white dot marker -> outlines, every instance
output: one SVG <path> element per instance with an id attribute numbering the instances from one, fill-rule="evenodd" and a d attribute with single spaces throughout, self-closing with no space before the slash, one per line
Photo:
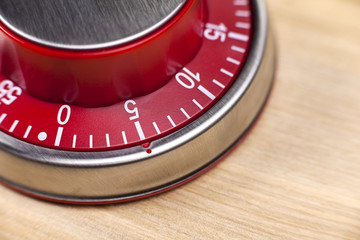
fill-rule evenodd
<path id="1" fill-rule="evenodd" d="M 38 134 L 38 138 L 41 142 L 42 141 L 46 140 L 47 136 L 47 133 L 43 132 L 42 132 Z"/>

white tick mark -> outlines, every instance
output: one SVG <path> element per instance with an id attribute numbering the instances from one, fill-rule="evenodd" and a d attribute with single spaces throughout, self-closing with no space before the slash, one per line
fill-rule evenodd
<path id="1" fill-rule="evenodd" d="M 205 88 L 201 85 L 198 86 L 198 90 L 199 90 L 208 97 L 212 100 L 216 99 L 215 98 L 215 96 Z"/>
<path id="2" fill-rule="evenodd" d="M 240 17 L 249 17 L 250 15 L 250 11 L 244 10 L 238 10 L 235 12 L 235 16 Z"/>
<path id="3" fill-rule="evenodd" d="M 74 133 L 73 138 L 72 148 L 75 148 L 76 147 L 77 135 L 75 134 Z"/>
<path id="4" fill-rule="evenodd" d="M 230 77 L 233 77 L 234 75 L 234 74 L 224 69 L 219 70 L 226 75 Z"/>
<path id="5" fill-rule="evenodd" d="M 4 112 L 0 117 L 0 125 L 7 116 L 6 112 L 5 114 Z"/>
<path id="6" fill-rule="evenodd" d="M 60 146 L 60 144 L 62 136 L 63 131 L 63 127 L 59 127 L 57 133 L 55 141 L 55 145 L 54 143 L 55 146 Z"/>
<path id="7" fill-rule="evenodd" d="M 168 115 L 167 117 L 169 121 L 173 127 L 176 127 L 176 125 L 170 116 Z"/>
<path id="8" fill-rule="evenodd" d="M 213 79 L 213 83 L 222 88 L 225 88 L 225 86 L 221 83 L 215 79 Z"/>
<path id="9" fill-rule="evenodd" d="M 125 144 L 129 143 L 127 141 L 127 140 L 125 132 L 126 131 L 122 131 L 122 135 L 124 143 Z"/>
<path id="10" fill-rule="evenodd" d="M 25 133 L 23 137 L 25 139 L 28 137 L 32 128 L 33 127 L 29 125 L 27 128 Z"/>
<path id="11" fill-rule="evenodd" d="M 251 27 L 250 23 L 240 22 L 236 22 L 235 25 L 237 28 L 246 29 L 250 29 L 250 25 Z"/>
<path id="12" fill-rule="evenodd" d="M 134 123 L 138 133 L 140 140 L 144 140 L 145 138 L 142 128 L 139 122 L 140 121 L 137 121 Z"/>
<path id="13" fill-rule="evenodd" d="M 240 53 L 245 53 L 245 49 L 240 47 L 236 46 L 233 45 L 231 48 L 232 50 Z"/>
<path id="14" fill-rule="evenodd" d="M 19 122 L 18 120 L 15 120 L 11 126 L 9 130 L 9 132 L 13 132 L 17 126 Z"/>
<path id="15" fill-rule="evenodd" d="M 247 0 L 234 0 L 233 4 L 236 6 L 243 6 L 247 5 Z"/>
<path id="16" fill-rule="evenodd" d="M 237 60 L 230 57 L 227 57 L 226 61 L 227 59 L 227 61 L 236 65 L 240 65 L 240 61 Z"/>
<path id="17" fill-rule="evenodd" d="M 249 36 L 242 34 L 233 32 L 229 32 L 228 35 L 229 38 L 236 40 L 247 42 L 249 40 Z"/>
<path id="18" fill-rule="evenodd" d="M 110 144 L 110 138 L 108 132 L 106 135 L 106 141 L 107 147 L 108 147 L 112 146 Z"/>
<path id="19" fill-rule="evenodd" d="M 194 99 L 192 100 L 195 105 L 196 105 L 201 109 L 203 109 L 203 107 Z"/>
<path id="20" fill-rule="evenodd" d="M 180 108 L 181 112 L 185 115 L 187 119 L 190 119 L 190 117 L 186 111 L 182 108 Z"/>
<path id="21" fill-rule="evenodd" d="M 156 123 L 157 122 L 154 122 L 152 123 L 158 135 L 159 134 L 161 133 Z"/>
<path id="22" fill-rule="evenodd" d="M 93 148 L 93 135 L 89 135 L 89 148 Z"/>

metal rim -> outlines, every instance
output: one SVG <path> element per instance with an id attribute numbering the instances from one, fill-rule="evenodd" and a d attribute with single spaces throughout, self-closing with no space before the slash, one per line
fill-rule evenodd
<path id="1" fill-rule="evenodd" d="M 157 23 L 146 29 L 130 36 L 119 39 L 120 40 L 111 41 L 104 43 L 97 44 L 73 45 L 57 43 L 52 42 L 40 39 L 24 32 L 21 30 L 15 27 L 10 23 L 2 16 L 0 14 L 0 22 L 2 22 L 4 26 L 22 38 L 30 41 L 34 43 L 48 47 L 67 50 L 92 50 L 108 48 L 114 47 L 126 44 L 134 41 L 138 39 L 142 38 L 155 31 L 168 22 L 189 2 L 187 1 L 182 3 L 167 16 Z"/>
<path id="2" fill-rule="evenodd" d="M 123 201 L 146 196 L 172 188 L 191 179 L 210 165 L 215 163 L 246 131 L 255 120 L 263 106 L 272 84 L 274 69 L 274 48 L 271 35 L 268 31 L 266 8 L 263 0 L 254 0 L 252 3 L 254 15 L 255 30 L 251 49 L 247 62 L 238 78 L 228 92 L 205 114 L 184 128 L 168 136 L 151 143 L 153 153 L 150 157 L 141 146 L 115 151 L 91 153 L 82 153 L 61 151 L 43 148 L 20 141 L 0 132 L 0 140 L 1 148 L 12 154 L 0 153 L 1 179 L 17 188 L 30 194 L 57 201 L 77 203 L 101 203 Z M 7 172 L 7 167 L 11 167 L 14 173 L 18 168 L 35 170 L 39 174 L 35 182 L 25 176 L 11 176 Z M 58 177 L 62 180 L 71 179 L 83 180 L 85 176 L 92 181 L 84 181 L 71 189 L 64 192 L 66 180 L 61 187 L 55 183 Z M 110 179 L 118 181 L 106 190 L 99 192 L 99 186 L 90 186 L 98 181 L 103 184 L 112 183 Z M 242 121 L 241 125 L 233 127 L 229 135 L 223 131 L 229 128 L 235 119 Z M 58 173 L 48 183 L 38 187 L 39 182 L 47 181 L 48 175 Z M 152 171 L 156 171 L 156 174 L 138 179 L 141 174 L 145 175 Z M 119 192 L 119 186 L 127 183 L 133 183 L 123 189 L 123 192 Z M 219 140 L 220 144 L 214 146 L 214 136 Z M 128 175 L 129 167 L 134 170 Z M 50 170 L 43 176 L 42 171 Z M 137 188 L 130 188 L 140 184 Z M 116 175 L 120 180 L 114 179 Z"/>

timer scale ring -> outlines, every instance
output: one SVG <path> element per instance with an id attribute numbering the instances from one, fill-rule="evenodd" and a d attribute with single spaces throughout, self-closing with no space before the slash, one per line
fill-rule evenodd
<path id="1" fill-rule="evenodd" d="M 244 135 L 253 124 L 263 108 L 272 85 L 275 65 L 275 56 L 273 39 L 269 30 L 265 4 L 263 0 L 228 0 L 221 3 L 216 0 L 207 0 L 208 18 L 202 44 L 194 59 L 189 62 L 170 79 L 168 83 L 151 94 L 120 102 L 110 106 L 91 109 L 70 105 L 42 102 L 23 93 L 11 106 L 0 105 L 0 140 L 2 151 L 0 155 L 0 179 L 6 185 L 26 194 L 51 201 L 82 204 L 104 204 L 132 200 L 149 196 L 171 189 L 188 181 L 214 166 Z M 50 136 L 51 127 L 45 131 L 46 126 L 29 128 L 30 134 L 26 135 L 32 119 L 25 123 L 16 114 L 14 108 L 23 104 L 42 108 L 50 113 L 46 115 L 48 119 L 59 117 L 54 133 Z M 102 131 L 102 135 L 88 134 L 86 139 L 71 146 L 68 141 L 80 138 L 81 128 L 91 129 L 92 125 L 87 121 L 79 122 L 76 116 L 81 114 L 80 118 L 96 116 L 89 121 L 100 118 L 99 112 L 109 118 L 115 115 L 125 124 L 120 125 L 108 120 L 106 128 L 97 122 L 97 129 L 109 129 L 115 132 Z M 161 108 L 159 103 L 164 102 L 164 96 L 168 97 L 167 106 Z M 73 129 L 77 122 L 79 134 L 75 136 Z M 48 139 L 39 139 L 41 133 L 47 133 Z M 116 115 L 114 110 L 123 110 Z M 153 128 L 148 128 L 147 120 Z M 213 60 L 205 63 L 206 58 Z M 123 137 L 121 142 L 116 139 Z M 220 90 L 216 91 L 215 84 Z M 67 135 L 74 137 L 67 139 Z"/>

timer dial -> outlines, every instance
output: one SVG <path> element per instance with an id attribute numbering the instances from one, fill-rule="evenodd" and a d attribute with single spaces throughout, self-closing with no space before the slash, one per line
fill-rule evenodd
<path id="1" fill-rule="evenodd" d="M 184 183 L 197 176 L 216 164 L 221 158 L 249 129 L 263 108 L 272 84 L 275 64 L 273 42 L 268 26 L 265 4 L 263 0 L 243 0 L 131 1 L 122 8 L 117 1 L 105 1 L 113 12 L 101 23 L 96 23 L 94 33 L 85 27 L 97 20 L 102 8 L 96 5 L 97 1 L 83 0 L 75 3 L 67 1 L 72 10 L 41 26 L 47 16 L 26 23 L 16 17 L 27 8 L 20 4 L 17 9 L 9 11 L 12 1 L 0 3 L 2 39 L 0 54 L 4 60 L 0 73 L 0 145 L 3 150 L 0 154 L 0 178 L 5 184 L 25 193 L 48 200 L 70 203 L 89 204 L 112 203 L 145 197 L 170 189 Z M 74 11 L 80 14 L 73 19 L 90 19 L 82 30 L 91 35 L 84 40 L 77 30 L 81 25 L 59 31 L 69 31 L 66 35 L 58 38 L 53 36 L 60 33 L 51 27 L 61 24 L 60 18 L 68 19 Z M 107 36 L 91 36 L 104 33 L 104 22 L 110 26 L 129 25 L 129 29 L 111 30 Z M 31 11 L 38 11 L 36 7 L 44 3 L 43 8 L 58 9 L 64 7 L 37 0 Z M 58 79 L 70 79 L 71 84 L 60 87 Z M 144 25 L 142 14 L 155 15 Z M 41 28 L 50 28 L 49 34 L 42 33 Z M 120 13 L 124 15 L 121 24 L 117 22 Z M 81 9 L 85 2 L 92 7 L 88 9 Z M 144 7 L 149 11 L 139 11 Z M 76 24 L 78 20 L 66 24 Z M 118 63 L 119 58 L 124 65 Z"/>

